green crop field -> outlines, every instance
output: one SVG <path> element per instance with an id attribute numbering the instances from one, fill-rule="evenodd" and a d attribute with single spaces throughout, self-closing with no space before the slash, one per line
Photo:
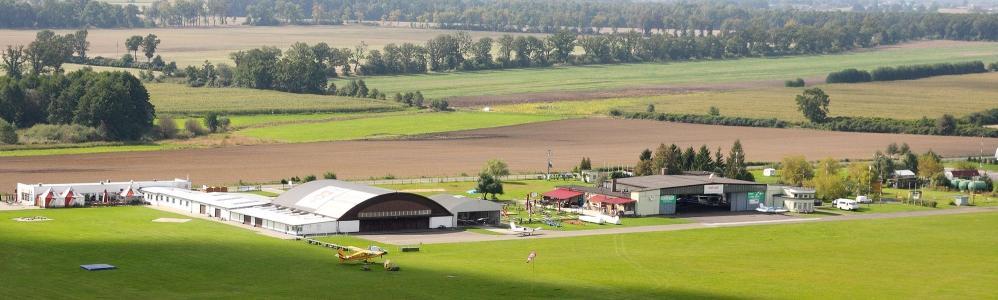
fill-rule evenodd
<path id="1" fill-rule="evenodd" d="M 321 95 L 287 93 L 278 91 L 241 88 L 193 88 L 182 84 L 166 83 L 145 83 L 146 87 L 149 92 L 151 101 L 155 106 L 158 114 L 198 114 L 208 112 L 215 112 L 235 114 L 304 113 L 321 112 L 370 112 L 399 110 L 404 109 L 396 103 L 388 101 Z"/>
<path id="2" fill-rule="evenodd" d="M 831 97 L 830 116 L 886 117 L 900 119 L 918 119 L 922 117 L 936 118 L 944 114 L 962 115 L 993 108 L 998 92 L 993 86 L 998 79 L 998 73 L 990 73 L 936 77 L 918 80 L 849 84 L 823 84 L 817 85 Z M 503 112 L 574 115 L 607 114 L 612 108 L 627 111 L 645 111 L 649 104 L 655 105 L 656 111 L 674 113 L 706 114 L 711 106 L 719 107 L 721 115 L 757 118 L 775 118 L 792 121 L 804 121 L 802 114 L 797 110 L 795 96 L 802 93 L 803 88 L 780 88 L 747 89 L 728 91 L 704 92 L 593 100 L 513 104 L 492 107 L 492 111 Z"/>
<path id="3" fill-rule="evenodd" d="M 386 138 L 402 136 L 513 125 L 554 120 L 562 118 L 557 116 L 464 112 L 452 112 L 448 113 L 428 113 L 359 119 L 305 124 L 295 124 L 246 129 L 238 132 L 239 135 L 256 138 L 286 142 L 304 142 L 327 141 L 373 138 Z"/>
<path id="4" fill-rule="evenodd" d="M 991 231 L 998 225 L 998 214 L 992 212 L 961 215 L 739 227 L 549 239 L 528 239 L 494 242 L 424 245 L 421 252 L 403 253 L 394 250 L 386 257 L 401 266 L 401 272 L 389 273 L 378 268 L 364 273 L 357 264 L 339 264 L 331 249 L 263 236 L 240 228 L 199 219 L 184 223 L 153 223 L 153 218 L 185 216 L 139 207 L 0 211 L 0 282 L 4 282 L 4 296 L 12 298 L 116 298 L 137 299 L 216 298 L 410 298 L 466 298 L 469 294 L 481 299 L 551 298 L 591 299 L 684 298 L 769 298 L 790 299 L 813 298 L 941 298 L 984 299 L 996 294 L 998 236 Z M 87 272 L 77 266 L 92 263 L 116 264 L 118 270 Z M 364 247 L 372 243 L 353 237 L 328 237 L 330 241 Z M 14 222 L 12 217 L 45 216 L 54 220 L 43 222 Z M 523 263 L 531 250 L 538 254 L 533 264 Z M 41 282 L 58 283 L 58 288 L 39 288 Z"/>
<path id="5" fill-rule="evenodd" d="M 772 58 L 753 58 L 732 60 L 604 65 L 466 72 L 419 75 L 381 76 L 365 78 L 366 83 L 388 93 L 419 90 L 426 96 L 432 98 L 485 95 L 500 95 L 560 91 L 578 91 L 669 84 L 706 84 L 765 80 L 785 80 L 800 77 L 808 78 L 817 76 L 822 78 L 830 72 L 850 68 L 860 68 L 869 69 L 880 66 L 968 61 L 973 60 L 998 61 L 998 43 L 958 43 L 933 47 L 903 47 L 872 51 L 853 52 L 845 54 Z"/>

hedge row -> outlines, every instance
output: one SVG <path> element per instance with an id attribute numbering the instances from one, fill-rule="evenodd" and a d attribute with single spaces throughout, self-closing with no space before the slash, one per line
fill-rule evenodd
<path id="1" fill-rule="evenodd" d="M 800 122 L 793 123 L 774 119 L 762 119 L 703 115 L 644 112 L 625 113 L 618 110 L 610 110 L 610 116 L 632 119 L 645 119 L 674 122 L 715 125 L 780 128 L 791 127 L 797 127 L 836 131 L 931 135 L 979 136 L 990 137 L 998 137 L 998 130 L 977 125 L 966 121 L 967 118 L 962 119 L 950 135 L 940 131 L 936 125 L 936 121 L 926 118 L 918 120 L 903 120 L 883 118 L 855 117 L 833 117 L 822 123 Z M 998 118 L 997 116 L 987 114 L 998 114 L 998 108 L 977 114 Z"/>
<path id="2" fill-rule="evenodd" d="M 610 111 L 610 116 L 623 117 L 629 119 L 648 119 L 660 121 L 700 124 L 733 126 L 756 127 L 762 127 L 783 128 L 789 126 L 788 122 L 775 119 L 776 118 L 766 119 L 720 116 L 687 114 L 655 113 L 656 112 L 643 112 L 625 113 L 615 109 Z"/>
<path id="3" fill-rule="evenodd" d="M 979 73 L 983 73 L 988 71 L 983 62 L 979 61 L 971 61 L 973 62 L 945 63 L 915 65 L 892 67 L 879 67 L 870 72 L 851 68 L 836 72 L 829 73 L 826 79 L 826 83 L 851 83 L 877 81 L 907 80 L 918 79 L 936 76 Z"/>

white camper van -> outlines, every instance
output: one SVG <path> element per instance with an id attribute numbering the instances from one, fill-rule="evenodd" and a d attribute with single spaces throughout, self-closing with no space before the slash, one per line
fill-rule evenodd
<path id="1" fill-rule="evenodd" d="M 839 208 L 837 209 L 852 211 L 859 209 L 859 204 L 856 200 L 848 199 L 837 199 L 833 201 L 833 203 L 834 207 Z"/>

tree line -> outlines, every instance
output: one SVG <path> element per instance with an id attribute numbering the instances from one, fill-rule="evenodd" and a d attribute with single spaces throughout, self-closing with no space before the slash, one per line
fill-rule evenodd
<path id="1" fill-rule="evenodd" d="M 8 45 L 3 52 L 3 63 L 10 76 L 19 76 L 23 73 L 35 75 L 46 73 L 58 73 L 63 71 L 62 67 L 63 63 L 71 63 L 98 66 L 133 68 L 160 71 L 169 74 L 176 70 L 176 62 L 166 63 L 160 55 L 156 54 L 160 39 L 152 33 L 146 36 L 132 36 L 125 41 L 126 49 L 132 54 L 125 54 L 120 59 L 87 56 L 90 46 L 87 30 L 81 30 L 63 35 L 59 35 L 49 30 L 43 30 L 36 33 L 36 39 L 27 45 Z M 145 57 L 145 62 L 136 60 L 140 47 Z"/>
<path id="2" fill-rule="evenodd" d="M 359 58 L 353 55 L 362 51 L 355 52 L 348 49 L 335 49 L 322 42 L 311 46 L 304 43 L 295 43 L 285 51 L 272 47 L 265 47 L 232 53 L 231 57 L 236 62 L 234 67 L 223 63 L 216 65 L 207 61 L 201 66 L 187 66 L 180 75 L 185 76 L 188 85 L 194 87 L 226 87 L 233 86 L 260 89 L 269 89 L 295 93 L 325 94 L 350 97 L 386 100 L 389 96 L 376 88 L 369 88 L 363 79 L 353 79 L 340 86 L 328 81 L 328 77 L 338 77 L 337 68 L 348 74 L 351 63 L 357 64 Z M 392 99 L 408 106 L 417 107 L 424 107 L 424 97 L 420 91 L 397 92 Z M 434 101 L 430 107 L 440 110 L 447 110 L 447 102 Z"/>
<path id="3" fill-rule="evenodd" d="M 231 17 L 245 17 L 249 25 L 308 24 L 337 24 L 344 21 L 362 22 L 375 20 L 387 23 L 412 22 L 413 26 L 430 26 L 450 29 L 553 33 L 564 30 L 585 34 L 634 30 L 646 37 L 656 33 L 678 36 L 736 36 L 732 43 L 756 44 L 756 48 L 774 47 L 778 50 L 792 48 L 807 52 L 820 50 L 835 51 L 922 39 L 998 40 L 998 15 L 984 14 L 945 14 L 925 11 L 885 12 L 879 10 L 846 12 L 832 11 L 812 11 L 772 8 L 764 1 L 615 2 L 611 1 L 581 0 L 532 1 L 526 0 L 502 1 L 480 0 L 376 0 L 370 1 L 338 0 L 197 0 L 157 1 L 140 11 L 136 5 L 115 5 L 93 0 L 25 2 L 10 0 L 0 0 L 0 28 L 78 28 L 82 27 L 203 26 L 229 22 Z"/>
<path id="4" fill-rule="evenodd" d="M 154 107 L 149 101 L 149 95 L 142 83 L 128 72 L 97 72 L 87 69 L 66 73 L 14 75 L 9 67 L 4 66 L 8 76 L 0 77 L 0 118 L 18 128 L 27 128 L 40 124 L 63 125 L 77 125 L 77 128 L 91 128 L 96 129 L 101 138 L 112 140 L 136 140 L 142 138 L 152 127 L 155 113 Z"/>
<path id="5" fill-rule="evenodd" d="M 660 174 L 676 175 L 691 171 L 698 171 L 715 173 L 724 177 L 742 180 L 754 181 L 753 175 L 747 171 L 747 164 L 745 160 L 745 152 L 739 140 L 735 140 L 726 158 L 719 147 L 713 155 L 707 145 L 702 145 L 697 151 L 691 146 L 684 150 L 675 144 L 667 146 L 663 143 L 658 146 L 654 152 L 647 148 L 640 153 L 638 162 L 634 168 L 634 176 L 640 176 Z"/>
<path id="6" fill-rule="evenodd" d="M 982 73 L 990 71 L 982 61 L 972 61 L 970 62 L 946 63 L 911 65 L 907 65 L 894 67 L 886 66 L 877 68 L 872 71 L 865 71 L 852 68 L 836 72 L 829 73 L 826 78 L 826 83 L 852 83 L 878 81 L 911 80 L 937 76 Z"/>

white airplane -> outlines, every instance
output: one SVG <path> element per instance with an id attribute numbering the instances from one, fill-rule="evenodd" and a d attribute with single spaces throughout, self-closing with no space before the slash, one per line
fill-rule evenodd
<path id="1" fill-rule="evenodd" d="M 529 236 L 537 232 L 542 230 L 541 226 L 536 228 L 523 227 L 517 226 L 514 222 L 510 222 L 510 228 L 513 232 L 517 233 L 520 236 Z"/>

